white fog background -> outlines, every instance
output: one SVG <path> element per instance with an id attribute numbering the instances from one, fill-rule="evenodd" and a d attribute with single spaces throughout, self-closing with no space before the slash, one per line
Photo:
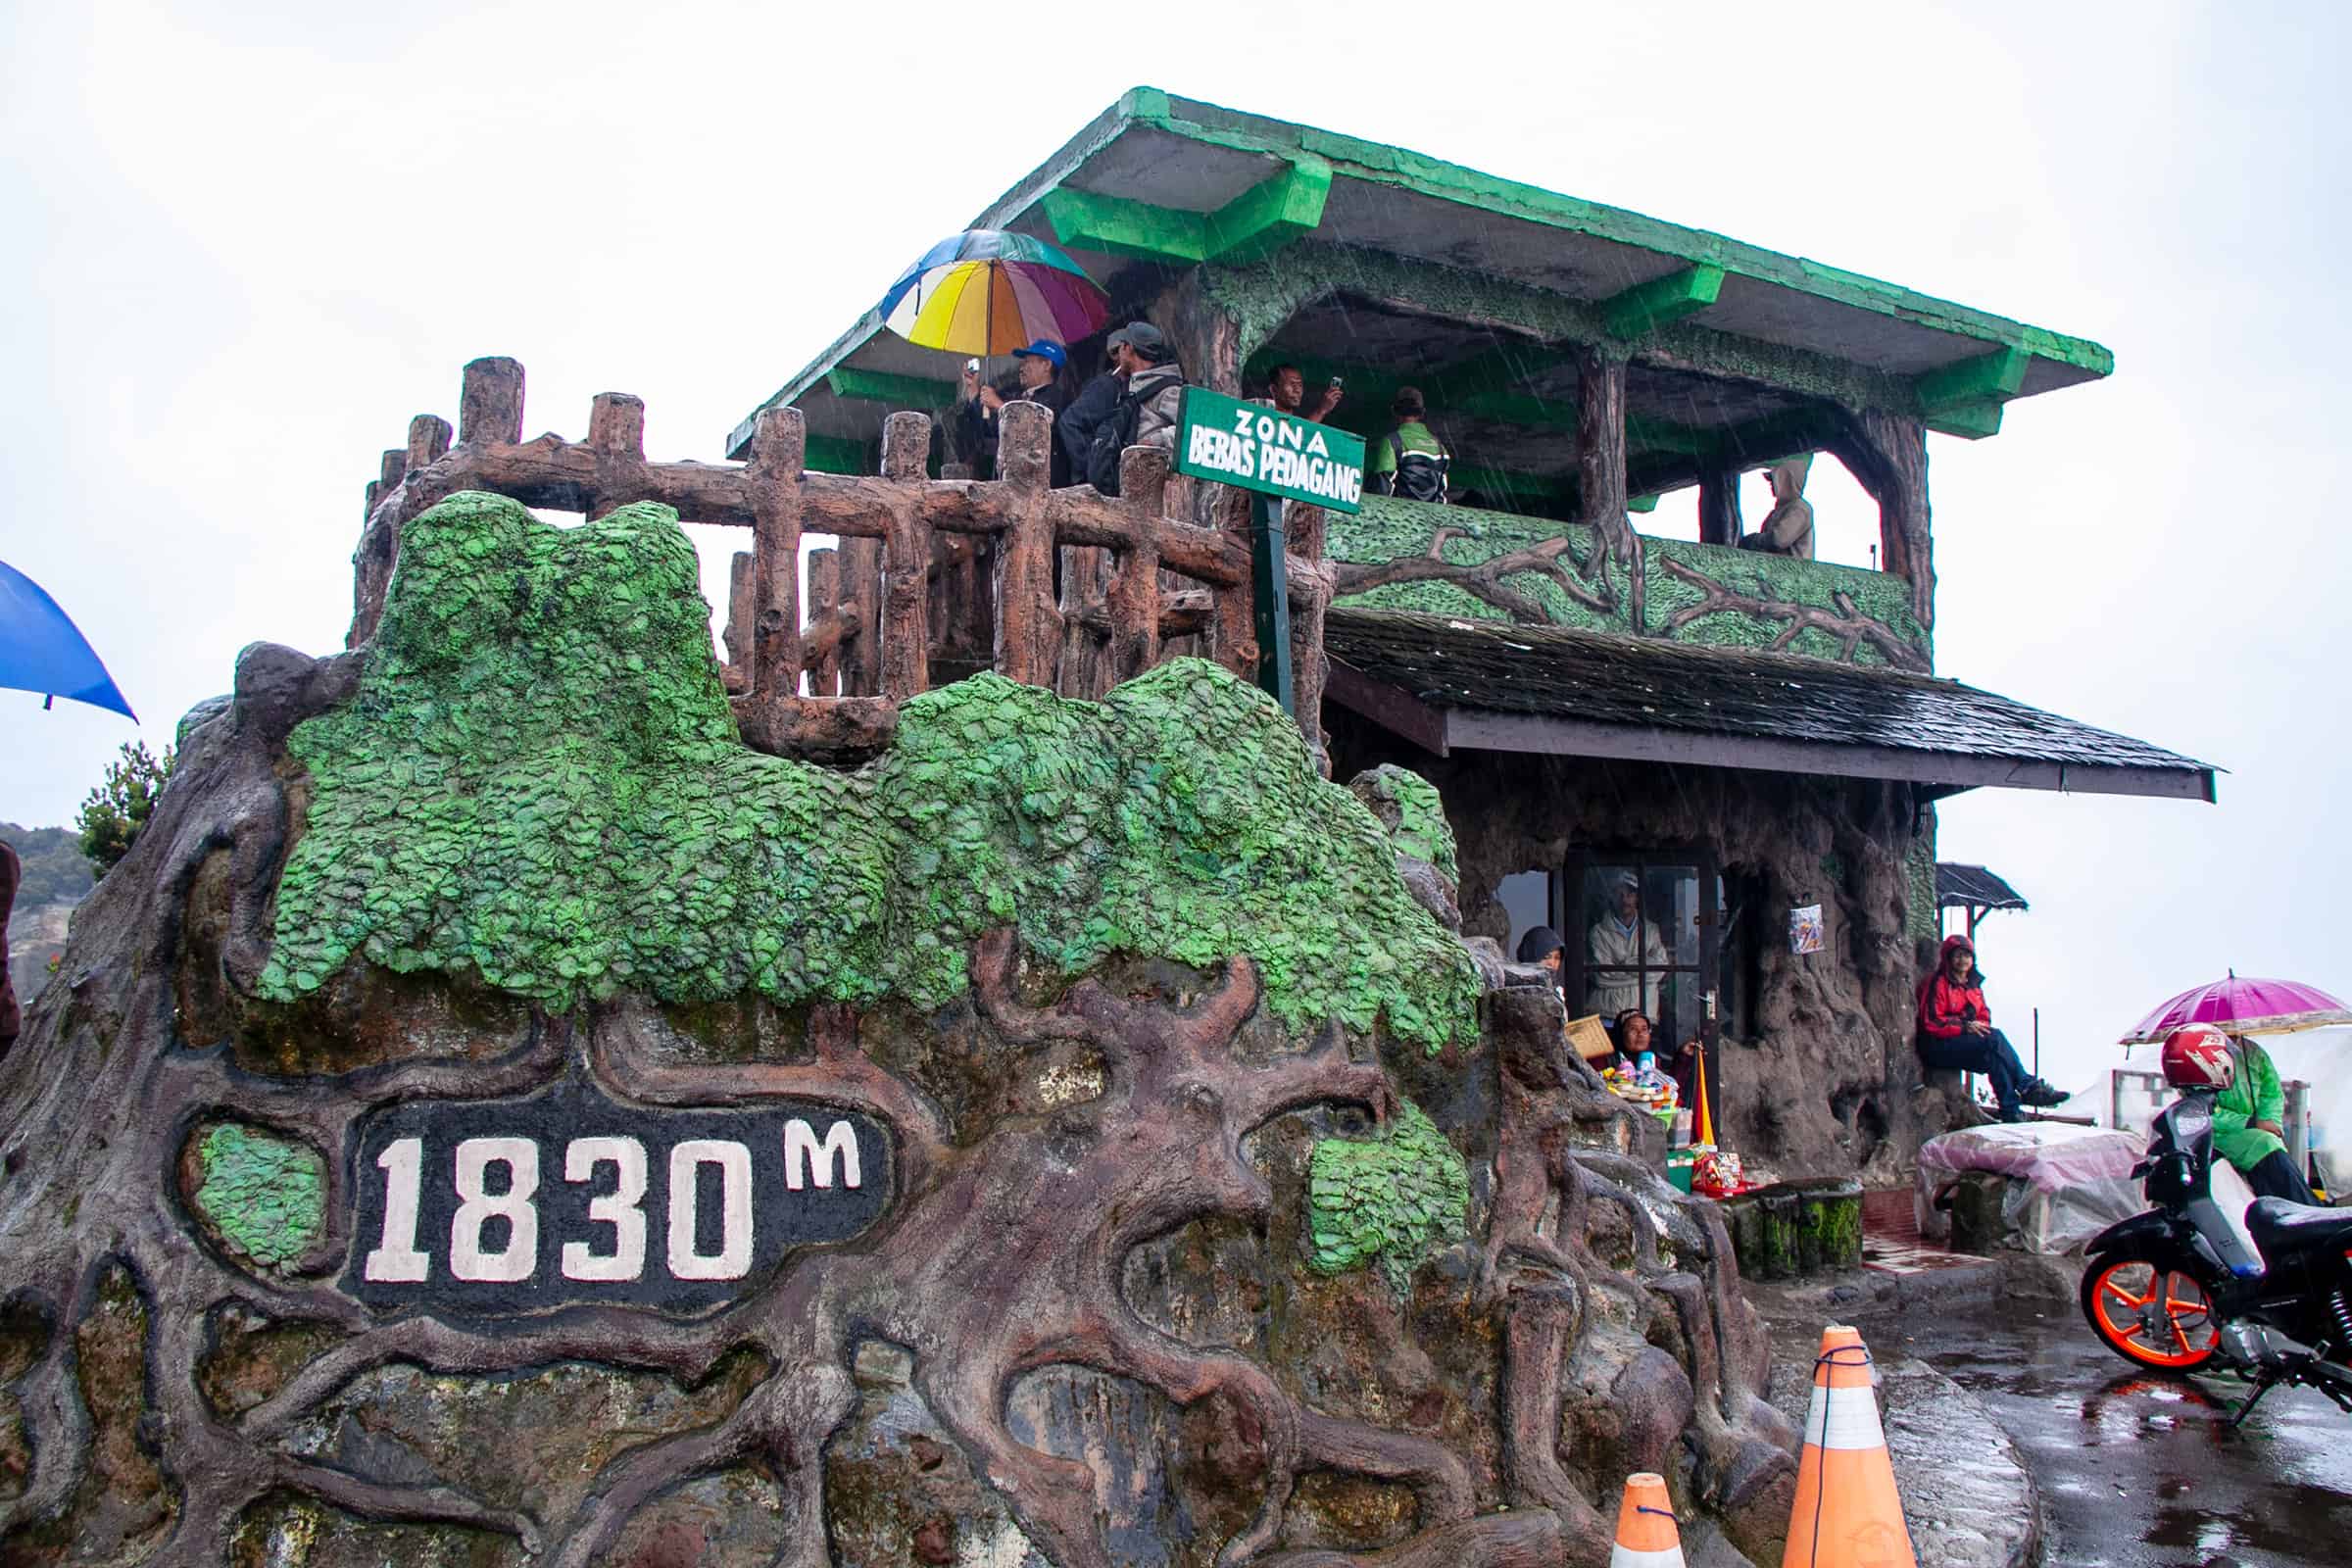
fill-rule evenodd
<path id="1" fill-rule="evenodd" d="M 0 556 L 45 586 L 87 631 L 144 722 L 0 692 L 0 819 L 65 824 L 122 740 L 165 744 L 185 708 L 227 687 L 236 650 L 264 638 L 321 654 L 341 646 L 363 485 L 416 412 L 453 416 L 463 362 L 505 353 L 527 368 L 526 428 L 582 437 L 595 392 L 642 395 L 651 457 L 717 459 L 729 428 L 846 326 L 931 241 L 961 226 L 1131 85 L 1144 84 L 1384 142 L 1836 265 L 2109 346 L 2112 380 L 2015 404 L 1994 440 L 1932 439 L 1939 672 L 2225 766 L 2220 805 L 1979 790 L 1944 805 L 1940 855 L 2005 873 L 2034 904 L 1981 930 L 1995 1015 L 2023 1047 L 2037 1004 L 2049 1074 L 2079 1088 L 2117 1058 L 2106 1043 L 2159 999 L 2230 967 L 2352 988 L 2341 903 L 2352 862 L 2338 814 L 2352 549 L 2344 455 L 2347 9 L 2328 4 L 1542 7 L 432 5 L 356 11 L 292 4 L 31 6 L 0 11 Z M 1825 559 L 1866 563 L 1876 512 L 1830 460 L 1812 484 Z M 706 585 L 722 590 L 727 534 L 702 530 Z"/>

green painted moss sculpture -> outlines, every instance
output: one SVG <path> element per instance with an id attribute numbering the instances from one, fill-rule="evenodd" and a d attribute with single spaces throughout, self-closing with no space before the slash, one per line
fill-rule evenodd
<path id="1" fill-rule="evenodd" d="M 984 931 L 1015 923 L 1028 950 L 1075 975 L 1116 951 L 1207 966 L 1244 953 L 1259 965 L 1271 1010 L 1294 1029 L 1334 1018 L 1362 1031 L 1378 1022 L 1429 1051 L 1475 1032 L 1476 975 L 1458 944 L 1415 905 L 1395 872 L 1393 846 L 1362 805 L 1317 776 L 1296 728 L 1264 694 L 1203 661 L 1175 661 L 1089 704 L 982 674 L 906 703 L 891 749 L 855 773 L 760 755 L 742 746 L 718 678 L 692 547 L 666 508 L 642 503 L 568 531 L 548 526 L 508 499 L 466 492 L 411 523 L 358 698 L 295 730 L 289 748 L 315 785 L 305 830 L 282 875 L 266 997 L 298 999 L 357 957 L 399 971 L 464 972 L 553 1009 L 631 989 L 679 1003 L 739 997 L 940 1006 L 965 990 L 968 946 Z"/>

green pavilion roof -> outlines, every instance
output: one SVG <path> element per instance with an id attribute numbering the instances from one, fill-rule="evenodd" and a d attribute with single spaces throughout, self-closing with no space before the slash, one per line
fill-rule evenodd
<path id="1" fill-rule="evenodd" d="M 1560 427 L 1559 409 L 1573 410 L 1572 380 L 1541 352 L 1545 342 L 1602 338 L 1626 342 L 1642 373 L 1629 389 L 1629 442 L 1637 469 L 1647 461 L 1658 489 L 1689 481 L 1673 456 L 1692 435 L 1783 428 L 1745 445 L 1760 460 L 1801 423 L 1808 395 L 1917 416 L 1951 435 L 1993 434 L 2006 402 L 2110 374 L 2113 357 L 2101 346 L 1815 262 L 1467 169 L 1393 146 L 1228 110 L 1145 87 L 1134 89 L 967 225 L 1023 230 L 1060 244 L 1129 311 L 1187 269 L 1206 262 L 1212 275 L 1312 268 L 1349 298 L 1257 325 L 1268 335 L 1241 346 L 1252 374 L 1278 357 L 1348 377 L 1352 403 L 1367 408 L 1382 389 L 1363 372 L 1370 365 L 1424 381 L 1460 417 L 1504 428 Z M 889 409 L 939 407 L 955 360 L 900 341 L 869 311 L 760 407 L 790 402 L 808 413 L 812 466 L 861 466 Z M 757 409 L 728 438 L 731 455 L 745 450 Z M 877 266 L 877 293 L 899 259 Z"/>

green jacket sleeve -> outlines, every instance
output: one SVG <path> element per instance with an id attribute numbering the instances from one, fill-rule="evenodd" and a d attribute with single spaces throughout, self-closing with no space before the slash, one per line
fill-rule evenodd
<path id="1" fill-rule="evenodd" d="M 2214 1115 L 2216 1152 L 2241 1171 L 2248 1171 L 2272 1153 L 2284 1152 L 2281 1139 L 2251 1127 L 2253 1121 L 2267 1120 L 2283 1125 L 2284 1091 L 2273 1062 L 2261 1046 L 2249 1042 L 2239 1054 L 2237 1081 L 2217 1099 Z"/>

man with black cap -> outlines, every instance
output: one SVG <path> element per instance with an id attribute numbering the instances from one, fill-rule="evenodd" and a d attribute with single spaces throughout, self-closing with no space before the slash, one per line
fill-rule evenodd
<path id="1" fill-rule="evenodd" d="M 1063 345 L 1045 338 L 1012 352 L 1016 362 L 1016 388 L 1009 398 L 996 386 L 982 383 L 976 368 L 967 368 L 963 374 L 956 416 L 957 449 L 993 466 L 997 452 L 998 432 L 997 416 L 1006 401 L 1025 401 L 1045 407 L 1059 420 L 1070 403 L 1070 396 L 1060 377 L 1068 360 Z M 1057 440 L 1052 448 L 1050 484 L 1057 488 L 1070 483 L 1069 458 Z"/>
<path id="2" fill-rule="evenodd" d="M 1162 334 L 1148 322 L 1135 320 L 1111 333 L 1106 344 L 1109 368 L 1090 381 L 1059 421 L 1062 446 L 1069 458 L 1072 482 L 1092 482 L 1104 494 L 1116 494 L 1116 452 L 1108 453 L 1107 469 L 1094 460 L 1098 435 L 1107 423 L 1133 411 L 1133 435 L 1123 445 L 1155 445 L 1172 449 L 1185 377 Z"/>

